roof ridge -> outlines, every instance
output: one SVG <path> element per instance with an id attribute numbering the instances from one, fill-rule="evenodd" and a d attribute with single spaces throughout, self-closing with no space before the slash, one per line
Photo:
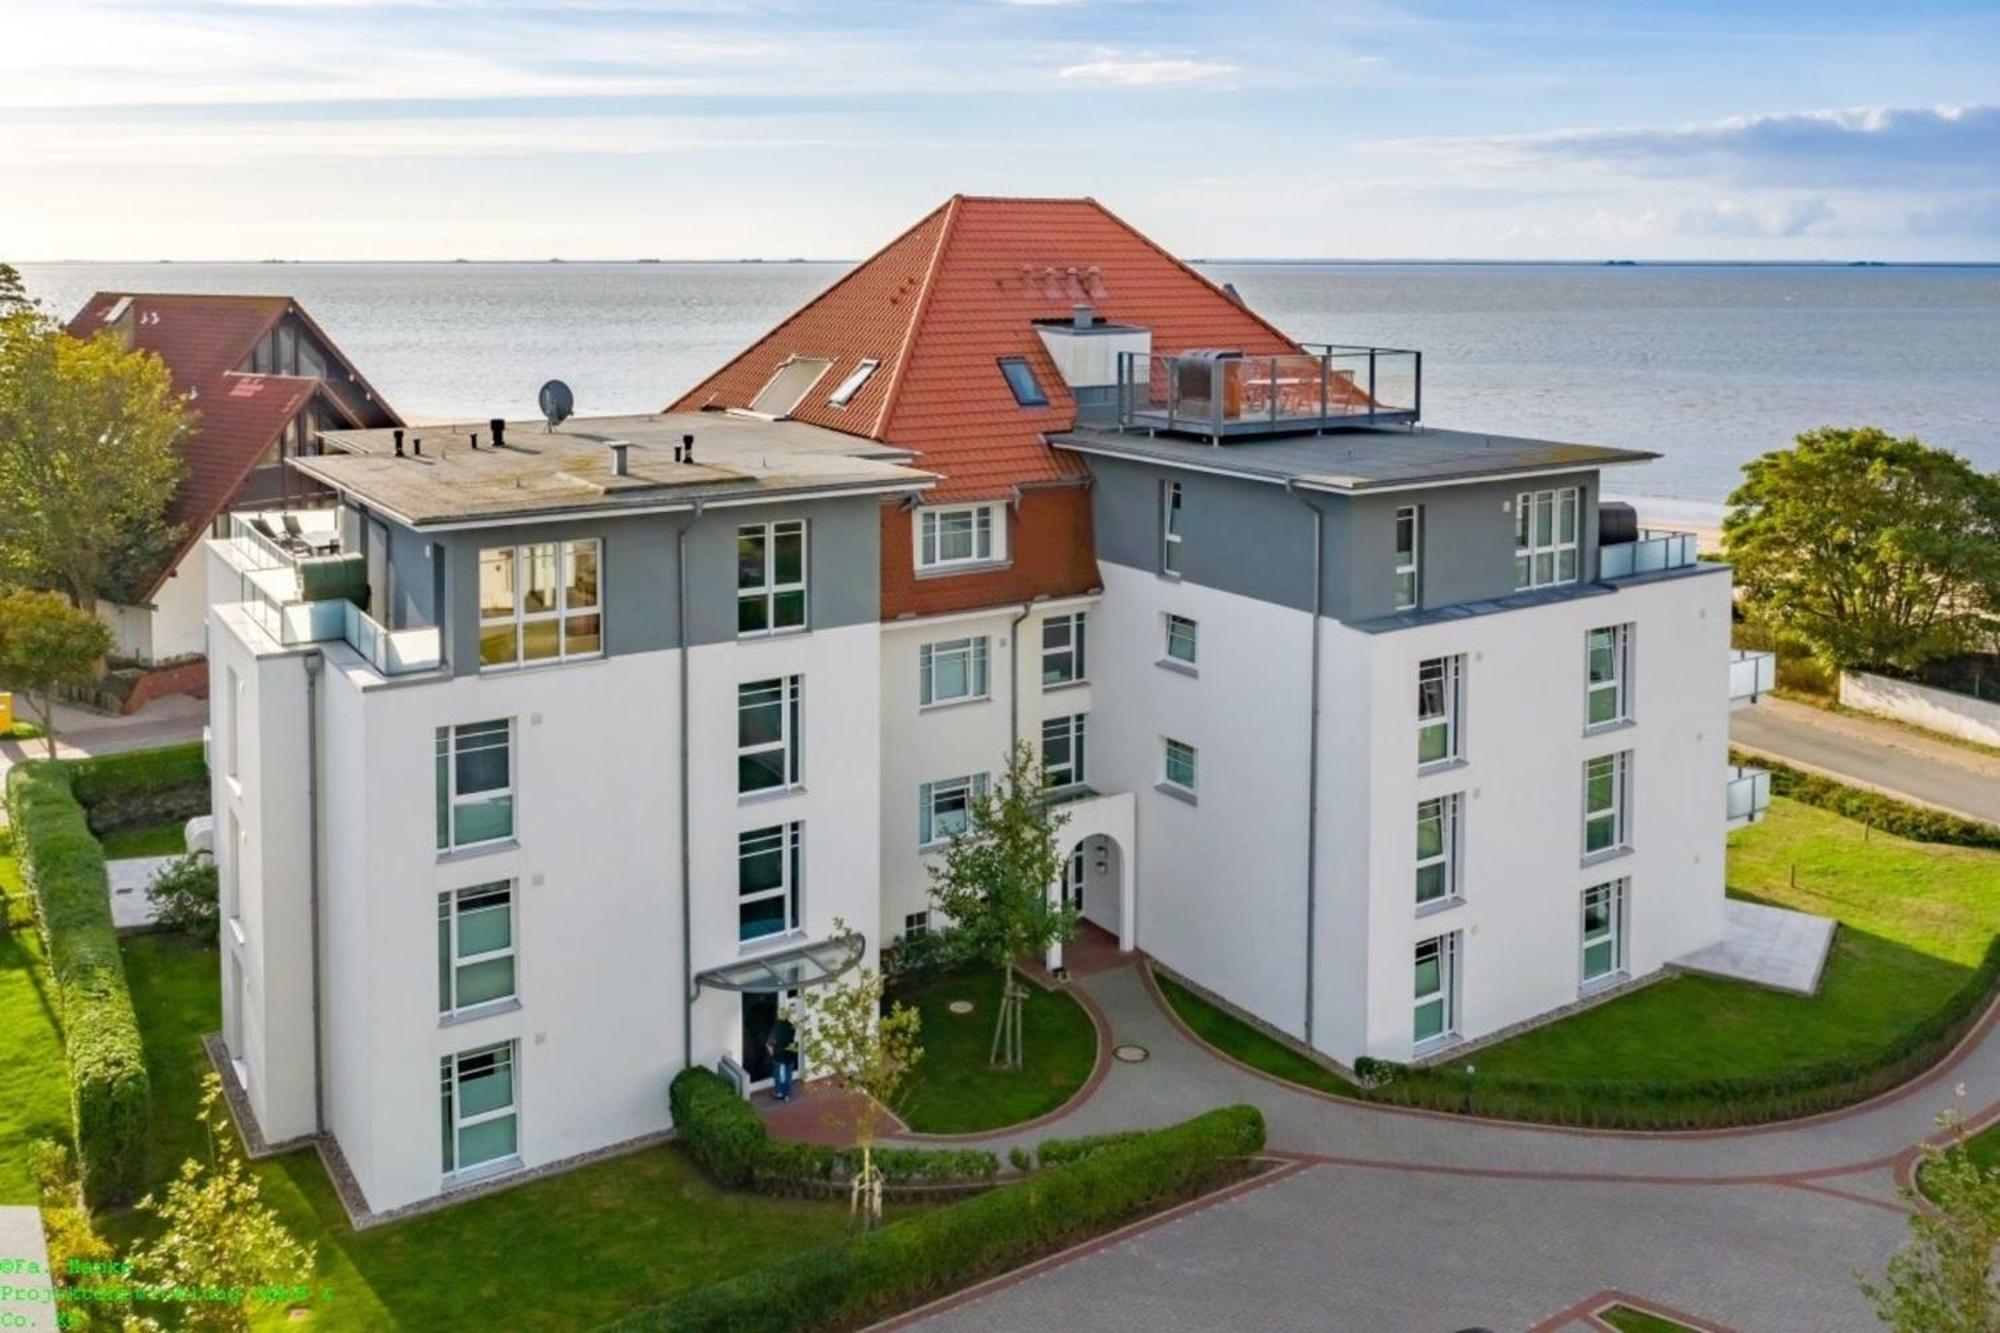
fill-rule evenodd
<path id="1" fill-rule="evenodd" d="M 1085 200 L 1106 218 L 1209 290 L 1218 298 L 1228 302 L 1287 345 L 1301 351 L 1299 342 L 1291 335 L 1257 312 L 1239 297 L 1234 297 L 1222 287 L 1093 197 Z"/>
<path id="2" fill-rule="evenodd" d="M 289 295 L 277 293 L 238 293 L 159 291 L 128 291 L 117 289 L 98 289 L 84 304 L 84 309 L 101 298 L 127 298 L 135 300 L 186 300 L 228 302 L 257 302 L 278 301 L 296 304 L 296 299 Z"/>
<path id="3" fill-rule="evenodd" d="M 938 274 L 943 266 L 943 256 L 954 232 L 960 207 L 967 197 L 955 193 L 943 206 L 945 215 L 938 229 L 938 235 L 924 270 L 924 279 L 906 325 L 889 382 L 885 387 L 875 419 L 870 429 L 870 438 L 885 439 L 883 434 L 905 376 L 918 335 L 930 305 Z"/>

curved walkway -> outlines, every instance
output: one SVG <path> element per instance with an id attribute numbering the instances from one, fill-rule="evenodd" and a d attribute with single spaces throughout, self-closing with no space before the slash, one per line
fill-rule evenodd
<path id="1" fill-rule="evenodd" d="M 1271 1153 L 1298 1165 L 1262 1187 L 1156 1222 L 904 1320 L 938 1328 L 1189 1329 L 1225 1326 L 1436 1329 L 1461 1326 L 1584 1328 L 1576 1321 L 1544 1323 L 1602 1288 L 1624 1289 L 1741 1329 L 1873 1329 L 1873 1316 L 1852 1285 L 1854 1271 L 1876 1271 L 1907 1230 L 1898 1177 L 1943 1112 L 1957 1108 L 1975 1128 L 2000 1115 L 2000 1038 L 1991 1012 L 1946 1062 L 1923 1078 L 1851 1109 L 1769 1127 L 1692 1133 L 1615 1133 L 1520 1125 L 1357 1103 L 1285 1084 L 1222 1056 L 1187 1033 L 1137 965 L 1080 980 L 1118 1042 L 1148 1047 L 1145 1063 L 1115 1063 L 1094 1094 L 1054 1122 L 975 1140 L 998 1150 L 1047 1138 L 1167 1124 L 1219 1105 L 1249 1101 L 1266 1113 Z"/>

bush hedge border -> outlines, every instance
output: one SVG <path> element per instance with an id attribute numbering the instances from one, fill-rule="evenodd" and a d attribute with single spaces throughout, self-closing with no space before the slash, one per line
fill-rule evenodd
<path id="1" fill-rule="evenodd" d="M 1829 811 L 1910 840 L 2000 851 L 2000 826 L 1911 803 L 1792 767 L 1760 753 L 1731 751 L 1731 763 L 1761 768 L 1772 774 L 1772 793 Z"/>
<path id="2" fill-rule="evenodd" d="M 212 797 L 203 744 L 191 742 L 69 761 L 75 797 L 85 808 L 90 829 L 98 835 L 209 814 Z"/>
<path id="3" fill-rule="evenodd" d="M 130 1201 L 143 1187 L 151 1116 L 150 1082 L 112 915 L 103 854 L 75 791 L 75 765 L 36 760 L 16 766 L 8 773 L 6 800 L 23 875 L 35 897 L 53 978 L 68 1067 L 73 1127 L 84 1197 L 92 1207 Z"/>
<path id="4" fill-rule="evenodd" d="M 1209 1191 L 1264 1147 L 1265 1123 L 1256 1107 L 1241 1105 L 1214 1110 L 1171 1127 L 1135 1137 L 974 1197 L 691 1291 L 603 1326 L 618 1333 L 801 1333 L 858 1327 L 913 1307 Z"/>

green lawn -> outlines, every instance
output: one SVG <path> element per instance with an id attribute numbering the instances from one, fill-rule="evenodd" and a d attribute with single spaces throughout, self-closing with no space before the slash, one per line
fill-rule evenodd
<path id="1" fill-rule="evenodd" d="M 184 821 L 173 822 L 125 830 L 104 836 L 101 841 L 106 859 L 178 855 L 186 853 Z"/>
<path id="2" fill-rule="evenodd" d="M 310 1325 L 325 1330 L 428 1330 L 593 1326 L 637 1306 L 843 1236 L 850 1224 L 844 1204 L 724 1193 L 711 1186 L 677 1150 L 659 1147 L 363 1233 L 352 1232 L 315 1154 L 299 1152 L 256 1166 L 265 1197 L 300 1237 L 319 1245 L 317 1283 L 328 1299 L 317 1307 Z M 148 934 L 123 941 L 155 1093 L 156 1179 L 205 1141 L 193 1111 L 206 1065 L 198 1036 L 219 1026 L 216 951 L 177 936 Z M 104 1230 L 122 1244 L 137 1235 L 141 1220 L 129 1215 L 104 1219 Z"/>
<path id="3" fill-rule="evenodd" d="M 1689 1326 L 1677 1321 L 1619 1304 L 1600 1312 L 1598 1317 L 1621 1333 L 1688 1333 Z"/>
<path id="4" fill-rule="evenodd" d="M 1356 1087 L 1328 1069 L 1196 995 L 1156 971 L 1154 980 L 1178 1017 L 1206 1042 L 1252 1067 L 1294 1083 L 1344 1097 L 1357 1096 Z"/>
<path id="5" fill-rule="evenodd" d="M 65 1061 L 42 944 L 32 924 L 13 930 L 0 929 L 0 1042 L 7 1054 L 0 1062 L 0 1204 L 35 1203 L 38 1194 L 28 1168 L 28 1146 L 39 1137 L 67 1143 L 70 1131 Z M 0 894 L 25 894 L 4 830 L 0 830 Z"/>
<path id="6" fill-rule="evenodd" d="M 1088 1012 L 1065 991 L 1045 991 L 1030 982 L 1022 1022 L 1024 1069 L 1018 1072 L 996 1071 L 988 1065 L 1001 982 L 997 971 L 957 969 L 922 978 L 891 994 L 890 999 L 917 1007 L 922 1017 L 920 1043 L 925 1053 L 897 1110 L 912 1130 L 928 1133 L 966 1133 L 1005 1128 L 1061 1107 L 1082 1085 L 1095 1067 L 1097 1032 Z M 954 1015 L 948 1006 L 957 999 L 971 1002 L 971 1013 Z"/>

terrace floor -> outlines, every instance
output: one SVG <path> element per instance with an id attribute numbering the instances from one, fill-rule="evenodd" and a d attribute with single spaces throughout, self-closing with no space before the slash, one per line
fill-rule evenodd
<path id="1" fill-rule="evenodd" d="M 1816 994 L 1837 923 L 1829 917 L 1732 899 L 1725 904 L 1725 935 L 1720 941 L 1674 961 L 1672 966 L 1684 971 L 1748 982 L 1802 995 Z"/>

